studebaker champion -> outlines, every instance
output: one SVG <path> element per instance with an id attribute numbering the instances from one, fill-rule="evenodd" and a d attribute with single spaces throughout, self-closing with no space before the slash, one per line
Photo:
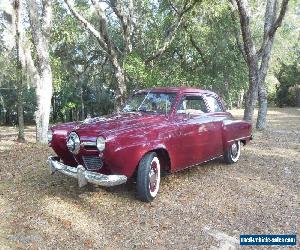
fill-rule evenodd
<path id="1" fill-rule="evenodd" d="M 57 171 L 78 179 L 79 187 L 85 186 L 88 182 L 104 186 L 112 186 L 124 183 L 130 178 L 136 178 L 136 183 L 138 196 L 141 200 L 149 202 L 155 198 L 158 192 L 162 173 L 173 173 L 191 166 L 223 156 L 226 163 L 231 164 L 238 161 L 241 151 L 241 145 L 247 144 L 251 138 L 251 124 L 245 121 L 237 120 L 226 110 L 220 98 L 211 91 L 183 87 L 179 88 L 156 88 L 138 91 L 125 104 L 121 112 L 106 116 L 87 119 L 81 122 L 73 122 L 52 126 L 48 132 L 48 138 L 49 144 L 58 156 L 56 157 L 49 156 L 48 161 L 52 174 Z"/>

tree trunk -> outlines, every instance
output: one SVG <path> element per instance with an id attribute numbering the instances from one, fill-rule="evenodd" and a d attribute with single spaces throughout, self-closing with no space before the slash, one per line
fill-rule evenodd
<path id="1" fill-rule="evenodd" d="M 295 88 L 296 94 L 296 107 L 299 107 L 300 109 L 300 85 L 296 85 L 296 90 Z"/>
<path id="2" fill-rule="evenodd" d="M 2 107 L 1 108 L 0 123 L 1 124 L 3 124 L 5 121 L 5 115 L 6 113 L 5 104 L 3 100 L 3 98 L 0 92 L 0 103 Z"/>
<path id="3" fill-rule="evenodd" d="M 43 143 L 47 143 L 47 134 L 49 123 L 51 105 L 52 91 L 52 75 L 50 66 L 49 61 L 44 63 L 40 66 L 44 67 L 40 75 L 40 83 L 39 81 L 37 88 L 36 86 L 37 105 L 37 109 L 35 114 L 37 130 L 36 131 L 36 138 L 37 142 Z"/>
<path id="4" fill-rule="evenodd" d="M 8 108 L 7 107 L 5 114 L 5 125 L 10 125 L 11 120 L 10 117 L 11 110 Z"/>
<path id="5" fill-rule="evenodd" d="M 80 93 L 81 107 L 81 120 L 84 120 L 85 118 L 85 107 L 83 97 L 83 88 L 81 85 L 80 89 Z"/>
<path id="6" fill-rule="evenodd" d="M 127 89 L 125 81 L 125 73 L 123 69 L 120 65 L 114 65 L 115 71 L 115 75 L 118 85 L 116 92 L 116 104 L 118 111 L 122 105 L 123 104 L 125 100 L 125 96 Z"/>
<path id="7" fill-rule="evenodd" d="M 257 100 L 258 93 L 259 91 L 259 112 L 257 120 L 257 129 L 264 129 L 266 125 L 267 103 L 267 93 L 265 83 L 265 78 L 267 73 L 270 56 L 276 30 L 281 24 L 287 9 L 288 1 L 290 0 L 282 0 L 280 11 L 278 17 L 276 17 L 277 9 L 277 0 L 267 0 L 265 16 L 264 17 L 264 32 L 263 41 L 260 49 L 257 53 L 250 29 L 250 9 L 247 0 L 235 0 L 239 14 L 244 46 L 244 52 L 249 72 L 249 88 L 247 92 L 245 103 L 244 118 L 245 120 L 252 121 L 254 111 Z M 259 67 L 259 60 L 261 56 L 261 61 Z"/>
<path id="8" fill-rule="evenodd" d="M 114 75 L 117 83 L 116 90 L 116 106 L 117 110 L 120 110 L 120 106 L 124 103 L 126 91 L 127 91 L 125 71 L 123 67 L 122 58 L 126 58 L 126 55 L 131 52 L 132 48 L 131 36 L 133 35 L 133 24 L 134 20 L 133 13 L 134 6 L 133 5 L 134 1 L 130 0 L 128 2 L 128 6 L 125 6 L 127 10 L 125 14 L 125 9 L 119 1 L 111 0 L 107 2 L 115 13 L 120 22 L 122 27 L 124 48 L 120 54 L 120 49 L 117 47 L 108 31 L 105 11 L 99 1 L 91 0 L 92 3 L 95 8 L 99 21 L 99 31 L 76 10 L 72 1 L 70 0 L 64 0 L 73 16 L 77 18 L 83 26 L 93 34 L 102 48 L 107 54 L 110 61 L 114 69 Z M 184 0 L 183 8 L 179 13 L 176 9 L 177 15 L 176 22 L 172 28 L 172 32 L 166 37 L 162 47 L 152 54 L 145 62 L 148 63 L 153 60 L 158 58 L 168 48 L 175 37 L 175 35 L 182 21 L 184 15 L 194 7 L 198 0 Z"/>
<path id="9" fill-rule="evenodd" d="M 272 48 L 274 40 L 274 34 L 269 34 L 272 27 L 275 22 L 277 9 L 277 0 L 268 0 L 267 2 L 265 15 L 264 32 L 263 42 L 262 46 L 261 55 L 261 62 L 259 70 L 259 86 L 258 90 L 259 102 L 259 107 L 257 120 L 256 127 L 259 131 L 265 129 L 266 125 L 266 121 L 268 101 L 267 98 L 268 98 L 267 89 L 266 85 L 265 80 L 267 74 L 271 53 Z"/>
<path id="10" fill-rule="evenodd" d="M 244 120 L 252 122 L 254 111 L 256 105 L 257 99 L 257 92 L 258 84 L 257 77 L 249 77 L 249 86 L 245 99 L 244 119 Z"/>
<path id="11" fill-rule="evenodd" d="M 18 136 L 17 140 L 20 142 L 25 142 L 24 127 L 24 119 L 23 104 L 22 81 L 22 76 L 21 76 L 19 81 L 20 81 L 17 91 L 17 106 L 18 124 Z"/>
<path id="12" fill-rule="evenodd" d="M 23 92 L 22 94 L 23 88 L 23 72 L 22 65 L 21 44 L 22 44 L 21 39 L 22 39 L 20 34 L 21 24 L 21 4 L 19 0 L 14 0 L 13 4 L 15 19 L 15 32 L 16 30 L 15 36 L 16 48 L 17 64 L 16 68 L 17 84 L 16 83 L 17 91 L 17 104 L 18 126 L 18 136 L 17 140 L 20 142 L 25 142 L 24 131 L 24 125 L 23 104 Z"/>
<path id="13" fill-rule="evenodd" d="M 243 105 L 244 95 L 244 93 L 245 95 L 244 90 L 241 90 L 238 96 L 237 107 L 239 110 Z"/>
<path id="14" fill-rule="evenodd" d="M 260 84 L 259 87 L 259 107 L 257 120 L 256 127 L 258 130 L 262 130 L 265 129 L 266 125 L 266 120 L 268 103 L 267 98 L 267 92 L 265 84 Z"/>
<path id="15" fill-rule="evenodd" d="M 239 13 L 241 29 L 246 60 L 249 72 L 249 87 L 246 96 L 245 101 L 244 120 L 252 122 L 255 106 L 257 101 L 258 83 L 258 59 L 254 42 L 252 38 L 252 35 L 250 27 L 250 16 L 249 9 L 247 1 L 236 0 L 236 2 Z"/>
<path id="16" fill-rule="evenodd" d="M 58 117 L 57 110 L 58 112 L 56 105 L 56 97 L 57 96 L 53 95 L 52 102 L 52 118 L 54 122 L 56 122 Z"/>
<path id="17" fill-rule="evenodd" d="M 258 62 L 255 50 L 253 47 L 253 51 L 247 53 L 247 61 L 249 72 L 249 86 L 245 98 L 244 121 L 245 120 L 251 122 L 252 122 L 253 117 L 258 95 L 258 83 L 259 85 L 258 78 Z"/>
<path id="18" fill-rule="evenodd" d="M 49 123 L 51 105 L 52 91 L 52 73 L 50 64 L 49 51 L 48 45 L 50 37 L 50 32 L 52 16 L 52 11 L 51 0 L 42 0 L 42 18 L 40 19 L 38 10 L 39 6 L 35 0 L 28 0 L 27 3 L 28 10 L 31 27 L 31 31 L 33 43 L 37 53 L 37 74 L 38 74 L 35 78 L 36 89 L 37 103 L 37 109 L 35 114 L 36 124 L 36 138 L 37 142 L 43 143 L 47 143 L 47 134 Z"/>
<path id="19" fill-rule="evenodd" d="M 98 1 L 92 0 L 92 4 L 94 5 L 97 15 L 99 19 L 99 31 L 95 29 L 93 25 L 87 21 L 84 17 L 77 12 L 70 0 L 64 0 L 71 12 L 84 26 L 88 30 L 95 36 L 100 46 L 104 49 L 107 54 L 110 61 L 114 69 L 114 73 L 117 84 L 116 89 L 116 97 L 117 107 L 119 107 L 123 104 L 124 100 L 124 96 L 127 88 L 125 82 L 125 73 L 122 67 L 121 61 L 118 57 L 118 49 L 112 40 L 108 32 L 106 19 L 105 12 Z"/>

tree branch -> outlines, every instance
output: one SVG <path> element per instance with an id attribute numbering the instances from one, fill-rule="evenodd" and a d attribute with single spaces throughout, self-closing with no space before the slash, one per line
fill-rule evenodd
<path id="1" fill-rule="evenodd" d="M 77 18 L 82 25 L 94 35 L 102 48 L 107 52 L 107 47 L 99 31 L 96 30 L 93 25 L 89 22 L 80 14 L 76 11 L 74 7 L 70 2 L 70 0 L 64 0 L 72 14 Z"/>
<path id="2" fill-rule="evenodd" d="M 111 0 L 110 2 L 111 4 L 110 5 L 116 15 L 120 21 L 121 26 L 123 31 L 123 38 L 125 46 L 125 48 L 124 52 L 130 52 L 132 51 L 132 47 L 131 38 L 133 27 L 132 23 L 133 13 L 133 4 L 132 0 L 129 0 L 128 5 L 128 14 L 126 15 L 122 6 L 119 2 L 118 0 Z"/>
<path id="3" fill-rule="evenodd" d="M 31 31 L 33 42 L 33 44 L 36 49 L 37 54 L 37 58 L 39 62 L 37 65 L 37 69 L 39 74 L 42 72 L 43 68 L 44 62 L 49 61 L 48 46 L 51 24 L 51 3 L 50 1 L 45 0 L 46 6 L 43 6 L 43 17 L 41 21 L 40 19 L 38 10 L 39 6 L 35 0 L 28 0 L 27 3 L 28 11 L 29 15 L 29 19 L 31 27 Z M 48 30 L 44 30 L 43 24 L 45 24 L 47 29 Z M 50 20 L 46 20 L 46 19 L 50 19 Z"/>
<path id="4" fill-rule="evenodd" d="M 193 35 L 189 35 L 190 37 L 190 41 L 192 45 L 196 50 L 199 54 L 202 62 L 203 62 L 204 66 L 207 67 L 208 65 L 208 63 L 204 56 L 202 49 L 199 47 L 197 43 L 192 36 Z"/>
<path id="5" fill-rule="evenodd" d="M 233 29 L 234 29 L 233 31 L 235 36 L 236 44 L 240 51 L 243 57 L 243 58 L 247 64 L 247 60 L 245 51 L 242 44 L 240 40 L 240 32 L 238 28 L 238 27 L 235 26 L 237 25 L 232 25 L 234 26 Z M 236 21 L 236 17 L 234 12 L 235 12 L 234 6 L 234 2 L 235 1 L 231 0 L 232 5 L 231 6 L 231 15 L 230 15 L 233 22 L 235 23 Z"/>
<path id="6" fill-rule="evenodd" d="M 256 50 L 252 36 L 250 28 L 250 15 L 248 10 L 247 1 L 246 3 L 242 0 L 235 0 L 236 2 L 239 14 L 241 27 L 242 35 L 243 39 L 244 49 L 246 57 L 246 61 L 248 65 L 250 65 L 254 63 L 257 64 L 257 55 Z"/>
<path id="7" fill-rule="evenodd" d="M 268 43 L 274 36 L 276 32 L 276 31 L 281 25 L 286 12 L 289 0 L 283 0 L 281 6 L 279 15 L 275 21 L 277 6 L 277 1 L 275 0 L 276 1 L 269 0 L 267 3 L 266 9 L 265 22 L 264 33 L 264 37 L 263 42 L 260 49 L 259 49 L 257 53 L 258 57 L 261 57 Z"/>
<path id="8" fill-rule="evenodd" d="M 28 39 L 25 40 L 27 41 L 24 41 L 21 48 L 24 54 L 24 63 L 23 67 L 27 70 L 25 71 L 28 72 L 27 76 L 30 81 L 34 84 L 40 81 L 40 77 L 39 75 L 36 67 L 33 60 L 30 47 L 30 43 Z"/>
<path id="9" fill-rule="evenodd" d="M 274 36 L 274 35 L 276 31 L 281 25 L 284 17 L 287 10 L 289 0 L 283 0 L 283 2 L 282 2 L 279 15 L 274 23 L 274 24 L 270 30 L 269 35 L 270 36 Z"/>
<path id="10" fill-rule="evenodd" d="M 51 19 L 52 14 L 52 10 L 51 3 L 52 0 L 44 0 L 42 1 L 43 3 L 42 20 L 42 29 L 45 36 L 49 37 L 50 35 L 50 31 L 52 23 L 52 17 Z"/>
<path id="11" fill-rule="evenodd" d="M 177 31 L 182 22 L 184 14 L 191 10 L 195 5 L 195 4 L 199 2 L 201 0 L 193 0 L 189 6 L 188 2 L 189 4 L 189 0 L 184 1 L 184 5 L 182 11 L 178 12 L 177 18 L 174 25 L 172 26 L 174 27 L 173 29 L 168 35 L 165 39 L 165 40 L 162 46 L 155 52 L 149 57 L 145 60 L 146 65 L 147 64 L 161 56 L 166 50 L 170 45 L 174 39 Z M 171 8 L 174 8 L 175 7 L 172 5 L 170 5 L 174 7 Z"/>
<path id="12" fill-rule="evenodd" d="M 99 18 L 100 24 L 100 31 L 99 33 L 102 39 L 106 46 L 107 52 L 111 56 L 113 52 L 115 55 L 117 51 L 121 52 L 110 38 L 107 29 L 107 23 L 106 19 L 105 12 L 100 5 L 98 1 L 97 3 L 96 0 L 91 0 L 92 3 L 94 7 Z"/>
<path id="13" fill-rule="evenodd" d="M 42 27 L 39 19 L 38 8 L 37 4 L 35 0 L 28 0 L 27 4 L 28 6 L 29 15 L 29 19 L 31 27 L 34 27 L 33 38 L 35 44 L 41 43 L 40 42 L 40 38 L 41 40 L 43 36 Z"/>

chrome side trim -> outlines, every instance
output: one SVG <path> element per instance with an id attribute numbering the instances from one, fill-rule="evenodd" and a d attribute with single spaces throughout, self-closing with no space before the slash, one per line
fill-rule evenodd
<path id="1" fill-rule="evenodd" d="M 64 164 L 58 161 L 58 158 L 56 157 L 49 156 L 47 161 L 49 165 L 50 173 L 53 174 L 57 171 L 69 176 L 77 179 L 79 187 L 83 187 L 83 186 L 87 185 L 88 182 L 98 185 L 110 187 L 111 186 L 119 185 L 124 183 L 127 181 L 127 177 L 124 175 L 106 175 L 86 170 L 82 165 L 78 165 L 77 167 L 72 167 Z"/>
<path id="2" fill-rule="evenodd" d="M 86 146 L 96 146 L 96 142 L 81 142 L 80 146 L 81 145 Z"/>
<path id="3" fill-rule="evenodd" d="M 245 136 L 247 137 L 242 137 L 231 140 L 228 140 L 227 143 L 238 141 L 249 138 L 251 140 L 252 140 L 252 136 Z"/>

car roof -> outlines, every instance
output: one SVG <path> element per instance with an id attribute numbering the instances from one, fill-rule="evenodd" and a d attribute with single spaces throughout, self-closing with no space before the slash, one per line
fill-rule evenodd
<path id="1" fill-rule="evenodd" d="M 217 95 L 213 92 L 208 90 L 198 89 L 200 88 L 182 87 L 159 87 L 155 88 L 143 89 L 137 92 L 146 92 L 150 91 L 157 92 L 174 92 L 179 93 L 177 92 L 184 93 L 197 93 L 206 94 L 210 94 Z"/>

